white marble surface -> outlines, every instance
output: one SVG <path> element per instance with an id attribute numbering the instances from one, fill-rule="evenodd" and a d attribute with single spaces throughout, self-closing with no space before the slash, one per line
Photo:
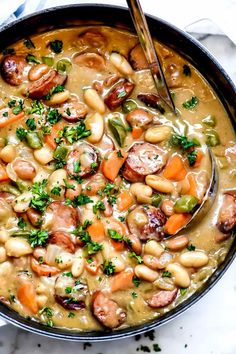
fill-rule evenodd
<path id="1" fill-rule="evenodd" d="M 156 330 L 155 334 L 156 338 L 154 342 L 142 337 L 140 341 L 136 342 L 133 338 L 114 342 L 106 343 L 93 344 L 84 351 L 83 344 L 71 343 L 45 338 L 22 331 L 10 325 L 0 328 L 0 354 L 47 354 L 50 349 L 50 354 L 77 354 L 83 352 L 91 354 L 110 354 L 112 349 L 112 354 L 131 354 L 138 353 L 136 349 L 142 345 L 147 345 L 152 348 L 153 343 L 158 343 L 161 349 L 161 353 L 166 354 L 236 354 L 236 322 L 235 318 L 236 312 L 236 260 L 224 276 L 218 283 L 201 301 L 178 318 Z M 217 58 L 236 83 L 236 47 L 230 40 L 223 36 L 206 36 L 202 35 L 200 40 Z"/>

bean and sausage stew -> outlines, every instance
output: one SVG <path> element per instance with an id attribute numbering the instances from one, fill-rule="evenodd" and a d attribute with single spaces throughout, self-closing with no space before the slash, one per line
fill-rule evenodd
<path id="1" fill-rule="evenodd" d="M 0 301 L 22 315 L 50 326 L 56 326 L 81 331 L 123 328 L 146 322 L 162 315 L 193 294 L 207 279 L 225 258 L 232 240 L 232 232 L 236 224 L 236 195 L 231 190 L 236 180 L 236 146 L 234 132 L 222 104 L 199 72 L 171 49 L 156 43 L 171 92 L 179 113 L 178 118 L 159 100 L 143 53 L 136 36 L 128 32 L 106 27 L 90 26 L 68 28 L 37 35 L 18 42 L 1 53 L 0 105 Z M 211 168 L 207 145 L 211 148 L 216 158 L 220 179 L 216 201 L 207 216 L 196 226 L 185 232 L 175 235 L 189 220 L 202 201 L 209 185 Z"/>

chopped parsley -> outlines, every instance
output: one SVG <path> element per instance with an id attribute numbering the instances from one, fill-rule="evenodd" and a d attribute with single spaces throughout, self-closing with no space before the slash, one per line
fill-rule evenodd
<path id="1" fill-rule="evenodd" d="M 199 101 L 197 97 L 195 96 L 191 96 L 193 97 L 189 100 L 185 101 L 182 105 L 185 109 L 191 110 L 191 109 L 195 108 Z"/>
<path id="2" fill-rule="evenodd" d="M 65 290 L 66 295 L 67 294 L 71 294 L 72 292 L 72 287 L 66 287 Z"/>
<path id="3" fill-rule="evenodd" d="M 184 296 L 187 292 L 187 288 L 180 288 L 180 292 L 181 296 Z"/>
<path id="4" fill-rule="evenodd" d="M 111 263 L 113 262 L 109 260 L 109 261 L 103 264 L 103 273 L 109 276 L 113 275 L 115 272 L 115 267 L 113 263 Z"/>
<path id="5" fill-rule="evenodd" d="M 33 102 L 32 100 L 31 106 L 27 111 L 28 114 L 35 114 L 42 115 L 44 111 L 44 106 L 41 101 L 34 100 Z"/>
<path id="6" fill-rule="evenodd" d="M 54 313 L 52 309 L 49 307 L 46 307 L 42 308 L 39 312 L 40 315 L 45 315 L 49 318 L 53 317 Z"/>
<path id="7" fill-rule="evenodd" d="M 163 271 L 162 273 L 162 277 L 166 277 L 169 278 L 173 275 L 168 271 Z"/>
<path id="8" fill-rule="evenodd" d="M 92 240 L 90 235 L 88 231 L 86 231 L 86 229 L 91 223 L 90 221 L 86 220 L 84 224 L 85 225 L 80 225 L 77 229 L 72 232 L 74 234 L 84 243 L 84 247 L 86 247 L 89 255 L 92 255 L 96 253 L 101 250 L 102 250 L 103 246 L 97 242 L 93 241 Z"/>
<path id="9" fill-rule="evenodd" d="M 63 168 L 66 164 L 66 160 L 65 160 L 67 156 L 68 151 L 67 148 L 61 145 L 59 146 L 57 146 L 56 150 L 54 152 L 53 156 L 56 162 L 55 167 L 57 169 Z"/>
<path id="10" fill-rule="evenodd" d="M 57 109 L 53 108 L 49 108 L 49 110 L 47 112 L 46 119 L 49 123 L 53 125 L 54 124 L 56 124 L 60 119 L 61 121 L 62 116 Z"/>
<path id="11" fill-rule="evenodd" d="M 133 291 L 131 294 L 133 298 L 134 299 L 138 297 L 138 294 L 137 293 Z"/>
<path id="12" fill-rule="evenodd" d="M 117 96 L 117 98 L 122 98 L 126 96 L 126 91 L 124 90 L 120 92 L 119 92 Z"/>
<path id="13" fill-rule="evenodd" d="M 191 76 L 191 70 L 189 66 L 185 64 L 183 66 L 183 74 L 186 76 Z"/>
<path id="14" fill-rule="evenodd" d="M 101 201 L 98 201 L 95 205 L 94 203 L 93 209 L 93 213 L 96 214 L 99 212 L 97 211 L 101 211 L 99 210 L 104 211 L 106 208 L 104 202 L 100 200 Z"/>
<path id="15" fill-rule="evenodd" d="M 143 258 L 135 253 L 136 252 L 130 252 L 129 255 L 130 258 L 134 258 L 137 262 L 139 264 L 143 263 Z"/>
<path id="16" fill-rule="evenodd" d="M 60 40 L 53 40 L 55 41 L 51 41 L 49 44 L 50 48 L 53 52 L 57 54 L 61 53 L 63 46 L 63 42 Z"/>
<path id="17" fill-rule="evenodd" d="M 134 276 L 133 276 L 132 280 L 133 284 L 137 287 L 140 285 L 141 281 L 138 277 Z"/>
<path id="18" fill-rule="evenodd" d="M 187 249 L 190 251 L 195 251 L 196 247 L 192 244 L 191 244 L 187 246 Z"/>
<path id="19" fill-rule="evenodd" d="M 27 54 L 26 59 L 26 61 L 30 63 L 30 62 L 38 64 L 40 64 L 40 62 L 35 56 L 31 54 Z"/>
<path id="20" fill-rule="evenodd" d="M 70 189 L 75 190 L 75 185 L 69 184 L 64 178 L 63 181 L 65 185 L 66 189 Z"/>
<path id="21" fill-rule="evenodd" d="M 72 144 L 83 138 L 87 137 L 91 135 L 91 131 L 86 129 L 86 127 L 83 121 L 81 120 L 75 125 L 77 126 L 68 126 L 64 127 L 62 135 L 70 144 Z"/>
<path id="22" fill-rule="evenodd" d="M 76 196 L 72 202 L 73 206 L 76 207 L 90 203 L 93 203 L 93 200 L 86 195 L 85 194 L 81 194 L 78 196 Z"/>
<path id="23" fill-rule="evenodd" d="M 161 350 L 160 346 L 156 343 L 154 344 L 153 345 L 153 350 L 156 352 L 160 352 Z"/>
<path id="24" fill-rule="evenodd" d="M 123 236 L 119 234 L 116 230 L 110 229 L 108 229 L 108 234 L 111 238 L 112 239 L 116 241 L 117 242 L 122 242 L 124 240 Z"/>
<path id="25" fill-rule="evenodd" d="M 51 193 L 52 194 L 56 196 L 60 196 L 61 190 L 62 190 L 61 187 L 57 186 L 56 186 L 52 188 Z"/>
<path id="26" fill-rule="evenodd" d="M 194 138 L 193 139 L 189 139 L 185 136 L 183 135 L 173 134 L 170 139 L 170 145 L 173 147 L 179 148 L 186 154 L 189 164 L 189 166 L 193 166 L 195 164 L 197 156 L 197 150 L 193 149 L 195 148 L 193 147 L 200 146 L 200 144 L 198 140 Z"/>
<path id="27" fill-rule="evenodd" d="M 74 318 L 76 316 L 75 313 L 71 312 L 69 312 L 68 317 L 69 318 Z"/>
<path id="28" fill-rule="evenodd" d="M 66 272 L 62 273 L 62 276 L 73 278 L 73 276 L 71 272 Z"/>
<path id="29" fill-rule="evenodd" d="M 27 224 L 21 216 L 18 220 L 17 226 L 21 229 L 24 229 L 25 228 Z"/>
<path id="30" fill-rule="evenodd" d="M 189 166 L 194 166 L 195 163 L 197 158 L 197 151 L 195 150 L 192 151 L 187 153 L 186 155 L 188 160 Z"/>
<path id="31" fill-rule="evenodd" d="M 31 230 L 31 231 L 28 237 L 28 240 L 32 248 L 34 248 L 40 246 L 45 246 L 49 237 L 48 231 L 44 230 Z"/>
<path id="32" fill-rule="evenodd" d="M 35 130 L 36 128 L 36 126 L 34 118 L 29 118 L 26 120 L 26 124 L 31 131 Z"/>
<path id="33" fill-rule="evenodd" d="M 37 210 L 41 212 L 44 212 L 48 204 L 50 203 L 51 199 L 49 195 L 45 190 L 46 184 L 47 186 L 47 179 L 45 179 L 41 182 L 35 182 L 32 186 L 32 196 L 33 194 L 31 201 L 30 206 Z"/>
<path id="34" fill-rule="evenodd" d="M 123 158 L 124 156 L 122 154 L 121 150 L 119 150 L 117 151 L 117 155 L 119 158 Z"/>
<path id="35" fill-rule="evenodd" d="M 64 85 L 58 85 L 54 87 L 53 87 L 47 95 L 45 96 L 44 97 L 45 100 L 50 100 L 51 96 L 56 93 L 63 92 L 65 89 Z"/>

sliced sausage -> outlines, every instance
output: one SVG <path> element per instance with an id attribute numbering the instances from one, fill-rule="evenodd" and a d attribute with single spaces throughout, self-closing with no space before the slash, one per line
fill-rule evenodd
<path id="1" fill-rule="evenodd" d="M 123 171 L 123 175 L 128 181 L 135 182 L 140 182 L 144 181 L 146 175 L 157 173 L 162 170 L 166 164 L 167 160 L 167 152 L 160 148 L 149 143 L 135 143 L 129 151 L 128 156 L 125 162 Z"/>
<path id="2" fill-rule="evenodd" d="M 99 71 L 103 71 L 105 68 L 105 60 L 103 56 L 99 54 L 90 52 L 85 52 L 87 53 L 82 53 L 76 54 L 73 58 L 73 62 L 81 67 L 86 67 Z"/>
<path id="3" fill-rule="evenodd" d="M 123 80 L 117 84 L 115 86 L 106 96 L 104 100 L 105 103 L 110 110 L 114 110 L 119 107 L 122 103 L 124 101 L 130 96 L 133 90 L 135 85 L 129 81 L 125 79 L 126 80 Z"/>
<path id="4" fill-rule="evenodd" d="M 15 200 L 16 196 L 8 192 L 1 191 L 0 194 L 0 199 L 4 199 L 8 204 L 14 203 L 12 202 Z"/>
<path id="5" fill-rule="evenodd" d="M 128 226 L 130 233 L 136 235 L 141 241 L 145 241 L 149 239 L 155 239 L 159 241 L 164 237 L 164 231 L 163 227 L 166 223 L 167 219 L 164 213 L 160 209 L 153 206 L 144 207 L 142 206 L 138 206 L 128 214 L 127 221 Z"/>
<path id="6" fill-rule="evenodd" d="M 126 313 L 115 301 L 110 299 L 101 292 L 98 292 L 94 294 L 92 306 L 93 314 L 102 325 L 108 328 L 116 328 L 120 326 L 125 320 L 126 318 Z"/>
<path id="7" fill-rule="evenodd" d="M 8 55 L 6 56 L 5 56 L 1 64 L 1 74 L 4 80 L 9 84 L 13 86 L 18 86 L 22 84 L 24 80 L 24 70 L 28 64 L 23 56 L 13 55 Z"/>
<path id="8" fill-rule="evenodd" d="M 133 127 L 135 126 L 140 127 L 144 127 L 151 123 L 153 119 L 153 116 L 149 113 L 143 109 L 142 109 L 139 108 L 132 111 L 126 115 L 126 119 L 131 126 Z"/>
<path id="9" fill-rule="evenodd" d="M 91 47 L 96 49 L 99 48 L 105 47 L 107 44 L 107 39 L 101 32 L 96 29 L 90 29 L 86 31 L 81 33 L 78 38 L 81 44 L 87 47 Z"/>
<path id="10" fill-rule="evenodd" d="M 132 48 L 129 54 L 129 61 L 133 69 L 136 70 L 148 69 L 149 67 L 149 66 L 142 48 L 140 44 L 137 44 L 136 46 Z"/>
<path id="11" fill-rule="evenodd" d="M 63 307 L 68 310 L 78 310 L 83 309 L 86 307 L 85 302 L 86 297 L 88 294 L 88 289 L 87 285 L 82 283 L 83 282 L 77 282 L 71 277 L 70 277 L 63 275 L 59 275 L 56 280 L 55 285 L 55 300 Z"/>
<path id="12" fill-rule="evenodd" d="M 74 253 L 75 251 L 75 246 L 69 234 L 65 232 L 61 231 L 56 231 L 52 233 L 49 238 L 49 243 L 58 245 L 67 251 L 71 253 Z"/>
<path id="13" fill-rule="evenodd" d="M 67 75 L 63 75 L 59 73 L 55 70 L 50 70 L 47 74 L 43 76 L 39 79 L 33 82 L 29 83 L 28 89 L 27 90 L 27 94 L 30 98 L 37 99 L 41 99 L 45 96 L 50 93 L 51 89 L 59 85 L 64 85 L 67 79 Z"/>
<path id="14" fill-rule="evenodd" d="M 86 143 L 82 143 L 69 153 L 66 167 L 68 174 L 74 176 L 79 176 L 83 178 L 87 177 L 93 174 L 97 169 L 99 164 L 98 161 L 98 155 L 95 150 L 92 146 Z"/>
<path id="15" fill-rule="evenodd" d="M 224 196 L 223 203 L 220 210 L 217 223 L 217 226 L 220 231 L 225 234 L 232 232 L 236 225 L 236 194 L 225 194 Z"/>
<path id="16" fill-rule="evenodd" d="M 177 295 L 178 291 L 178 289 L 175 289 L 171 291 L 163 290 L 156 292 L 158 293 L 153 294 L 151 298 L 147 300 L 148 305 L 153 308 L 162 308 L 169 305 L 170 304 L 174 301 Z"/>
<path id="17" fill-rule="evenodd" d="M 156 94 L 148 93 L 144 93 L 146 94 L 139 94 L 137 97 L 140 101 L 144 103 L 147 107 L 150 107 L 156 109 L 160 111 L 160 113 L 164 114 L 165 113 L 165 109 L 163 108 L 161 104 L 161 100 L 159 96 Z"/>
<path id="18" fill-rule="evenodd" d="M 42 214 L 36 210 L 32 208 L 29 208 L 26 212 L 27 217 L 31 224 L 35 227 L 40 227 L 42 219 Z"/>
<path id="19" fill-rule="evenodd" d="M 58 109 L 59 112 L 65 120 L 71 123 L 72 123 L 76 122 L 85 117 L 88 111 L 87 107 L 84 103 L 80 102 L 75 102 L 71 101 L 73 102 L 66 102 L 63 106 Z"/>
<path id="20" fill-rule="evenodd" d="M 20 179 L 25 180 L 31 180 L 35 177 L 37 172 L 36 171 L 35 167 L 28 161 L 23 160 L 19 159 L 16 159 L 13 163 L 12 165 L 15 172 Z"/>
<path id="21" fill-rule="evenodd" d="M 63 203 L 54 201 L 50 204 L 49 205 L 46 210 L 46 214 L 45 218 L 51 219 L 50 231 L 52 232 L 65 229 L 66 230 L 74 229 L 77 225 L 78 217 L 77 212 L 73 207 L 68 205 L 64 205 Z"/>

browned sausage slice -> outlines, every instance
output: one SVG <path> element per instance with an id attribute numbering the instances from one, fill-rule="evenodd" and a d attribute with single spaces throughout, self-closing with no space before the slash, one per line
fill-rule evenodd
<path id="1" fill-rule="evenodd" d="M 126 115 L 126 119 L 131 126 L 133 127 L 137 126 L 138 127 L 142 127 L 146 126 L 153 121 L 153 116 L 149 113 L 143 109 L 139 109 L 139 108 L 132 111 Z"/>
<path id="2" fill-rule="evenodd" d="M 68 252 L 73 253 L 75 252 L 75 247 L 73 243 L 69 234 L 65 232 L 61 231 L 56 231 L 51 234 L 49 239 L 49 243 L 58 245 Z"/>
<path id="3" fill-rule="evenodd" d="M 73 62 L 78 65 L 82 67 L 86 67 L 99 71 L 103 71 L 105 68 L 105 60 L 102 55 L 96 53 L 86 52 L 87 53 L 76 54 L 73 58 Z"/>
<path id="4" fill-rule="evenodd" d="M 140 44 L 137 44 L 136 46 L 132 48 L 129 54 L 129 61 L 131 65 L 134 70 L 140 70 L 149 68 L 149 66 L 142 48 Z"/>
<path id="5" fill-rule="evenodd" d="M 4 199 L 8 204 L 14 203 L 12 202 L 15 200 L 16 196 L 8 192 L 1 191 L 0 194 L 0 199 Z"/>
<path id="6" fill-rule="evenodd" d="M 79 41 L 80 41 L 82 45 L 89 47 L 95 48 L 96 49 L 104 47 L 107 45 L 107 40 L 105 36 L 99 31 L 96 29 L 90 29 L 86 31 L 81 33 L 79 36 Z"/>
<path id="7" fill-rule="evenodd" d="M 97 169 L 99 164 L 98 161 L 98 156 L 94 148 L 90 145 L 86 143 L 82 143 L 72 151 L 70 152 L 68 156 L 66 168 L 68 173 L 72 176 L 79 176 L 83 178 L 93 174 Z"/>
<path id="8" fill-rule="evenodd" d="M 124 100 L 126 100 L 131 94 L 133 90 L 135 85 L 129 81 L 125 79 L 117 84 L 115 86 L 107 95 L 104 100 L 105 103 L 110 110 L 114 110 L 120 106 Z"/>
<path id="9" fill-rule="evenodd" d="M 160 148 L 149 143 L 135 143 L 129 151 L 128 156 L 126 160 L 124 165 L 123 176 L 128 180 L 132 182 L 141 182 L 145 180 L 145 176 L 156 173 L 163 169 L 166 164 L 167 160 L 167 152 Z"/>
<path id="10" fill-rule="evenodd" d="M 163 238 L 164 234 L 163 226 L 164 226 L 167 220 L 166 216 L 160 209 L 153 206 L 144 207 L 142 206 L 138 206 L 128 214 L 127 221 L 128 227 L 131 233 L 137 236 L 141 241 L 145 241 L 149 239 L 155 239 L 159 241 Z"/>
<path id="11" fill-rule="evenodd" d="M 36 227 L 39 227 L 41 223 L 42 217 L 41 213 L 32 208 L 29 208 L 26 212 L 27 217 L 31 224 Z"/>
<path id="12" fill-rule="evenodd" d="M 159 96 L 155 94 L 147 93 L 143 93 L 145 94 L 139 94 L 137 97 L 140 101 L 144 103 L 147 107 L 151 107 L 152 108 L 157 109 L 163 114 L 165 113 L 165 109 L 163 108 L 161 104 L 161 100 Z"/>
<path id="13" fill-rule="evenodd" d="M 222 233 L 227 234 L 231 232 L 235 228 L 236 224 L 236 194 L 225 194 L 224 196 L 223 203 L 220 210 L 218 218 L 217 225 L 218 228 Z"/>
<path id="14" fill-rule="evenodd" d="M 29 83 L 27 93 L 30 98 L 37 99 L 42 99 L 42 98 L 50 93 L 51 89 L 59 85 L 64 85 L 67 79 L 67 75 L 63 75 L 59 73 L 55 70 L 51 70 L 45 75 L 39 79 L 33 82 Z"/>
<path id="15" fill-rule="evenodd" d="M 75 102 L 71 101 L 73 102 L 66 102 L 63 106 L 58 109 L 59 112 L 65 120 L 71 123 L 72 123 L 76 122 L 85 117 L 88 111 L 88 110 L 85 104 L 81 102 Z"/>
<path id="16" fill-rule="evenodd" d="M 27 65 L 27 63 L 24 57 L 23 56 L 13 55 L 7 55 L 3 60 L 1 64 L 1 74 L 4 80 L 9 84 L 13 86 L 18 86 L 22 84 L 24 79 L 24 70 Z"/>
<path id="17" fill-rule="evenodd" d="M 55 232 L 53 231 L 64 230 L 69 230 L 74 229 L 77 225 L 78 218 L 77 211 L 71 206 L 62 204 L 61 202 L 53 202 L 47 207 L 46 212 L 46 218 L 51 218 L 52 221 L 50 227 L 50 231 Z"/>
<path id="18" fill-rule="evenodd" d="M 126 313 L 115 301 L 110 299 L 101 292 L 97 292 L 94 296 L 92 306 L 94 316 L 95 316 L 100 323 L 104 326 L 108 328 L 116 328 L 122 324 L 125 321 L 126 317 Z"/>
<path id="19" fill-rule="evenodd" d="M 175 290 L 169 291 L 163 290 L 159 291 L 153 295 L 150 299 L 147 300 L 148 305 L 153 308 L 161 308 L 167 306 L 172 303 L 175 299 L 177 295 L 178 291 L 178 289 L 173 289 Z"/>

